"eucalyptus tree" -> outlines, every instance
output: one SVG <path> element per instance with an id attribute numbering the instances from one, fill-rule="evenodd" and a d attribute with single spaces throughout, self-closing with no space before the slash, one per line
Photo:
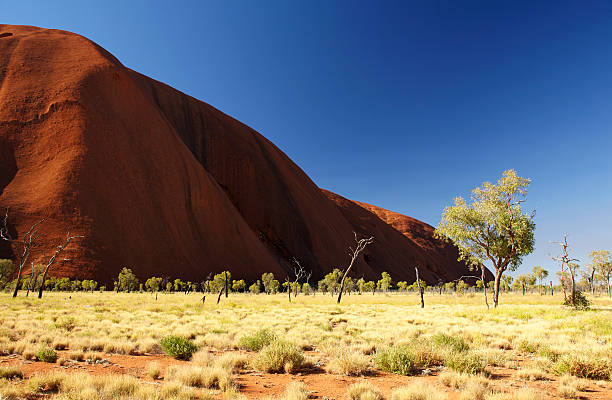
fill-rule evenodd
<path id="1" fill-rule="evenodd" d="M 454 206 L 446 207 L 443 212 L 441 221 L 435 231 L 437 236 L 453 242 L 459 250 L 459 260 L 463 260 L 473 268 L 485 269 L 485 263 L 490 263 L 495 273 L 493 300 L 495 308 L 498 304 L 500 282 L 504 272 L 516 270 L 524 256 L 529 254 L 534 250 L 535 212 L 523 212 L 521 205 L 526 200 L 528 187 L 531 180 L 519 177 L 514 170 L 506 170 L 496 183 L 485 182 L 472 192 L 470 205 L 461 197 L 456 197 Z"/>

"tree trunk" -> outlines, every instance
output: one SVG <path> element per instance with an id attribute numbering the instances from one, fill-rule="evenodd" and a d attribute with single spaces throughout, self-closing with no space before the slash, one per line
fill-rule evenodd
<path id="1" fill-rule="evenodd" d="M 485 280 L 485 278 L 484 265 L 481 265 L 481 280 L 483 283 L 483 288 L 485 303 L 487 307 L 488 310 L 489 308 L 489 306 L 487 294 L 487 284 Z"/>
<path id="2" fill-rule="evenodd" d="M 496 270 L 496 275 L 495 275 L 493 299 L 494 303 L 494 308 L 497 308 L 498 305 L 499 289 L 500 280 L 503 272 L 501 268 Z"/>
<path id="3" fill-rule="evenodd" d="M 225 287 L 222 287 L 221 291 L 219 293 L 217 301 L 217 304 L 219 304 L 221 297 L 225 289 Z"/>
<path id="4" fill-rule="evenodd" d="M 19 288 L 19 287 L 21 280 L 23 264 L 21 262 L 18 270 L 18 274 L 16 284 L 13 293 L 12 297 L 15 298 L 17 295 Z"/>
<path id="5" fill-rule="evenodd" d="M 225 276 L 225 296 L 227 299 L 228 295 L 228 280 L 227 271 L 224 272 Z"/>
<path id="6" fill-rule="evenodd" d="M 421 285 L 420 282 L 419 278 L 418 269 L 419 268 L 415 267 L 416 275 L 416 280 L 418 288 L 420 295 L 421 304 L 421 308 L 424 308 L 424 290 Z"/>

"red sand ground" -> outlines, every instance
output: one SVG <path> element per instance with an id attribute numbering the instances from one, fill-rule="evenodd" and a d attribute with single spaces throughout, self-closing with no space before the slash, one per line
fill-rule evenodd
<path id="1" fill-rule="evenodd" d="M 45 217 L 42 230 L 45 234 L 30 261 L 42 262 L 69 232 L 86 236 L 74 244 L 65 261 L 54 266 L 51 274 L 83 279 L 88 277 L 109 284 L 123 266 L 131 267 L 138 277 L 166 276 L 199 282 L 212 272 L 230 269 L 236 277 L 253 280 L 270 271 L 282 280 L 293 267 L 290 262 L 294 257 L 318 279 L 333 267 L 347 264 L 347 249 L 353 242 L 353 230 L 377 237 L 356 265 L 354 275 L 374 279 L 386 270 L 397 280 L 414 280 L 414 265 L 420 266 L 422 276 L 431 283 L 456 278 L 467 273 L 465 265 L 457 262 L 454 247 L 432 240 L 430 226 L 403 216 L 409 223 L 399 224 L 384 219 L 378 209 L 322 192 L 297 165 L 262 135 L 209 105 L 126 68 L 116 58 L 91 41 L 74 33 L 26 26 L 0 25 L 0 209 L 10 208 L 10 220 L 15 233 L 22 234 L 36 221 Z M 0 242 L 0 258 L 14 257 L 15 250 Z"/>
<path id="2" fill-rule="evenodd" d="M 282 394 L 285 390 L 287 384 L 294 380 L 306 383 L 312 399 L 344 399 L 347 387 L 356 382 L 366 381 L 379 388 L 388 399 L 393 389 L 419 382 L 425 381 L 438 390 L 446 393 L 449 400 L 458 400 L 461 392 L 445 387 L 440 381 L 435 371 L 432 375 L 410 377 L 381 372 L 362 377 L 350 377 L 326 373 L 322 370 L 304 371 L 294 375 L 284 374 L 271 374 L 250 370 L 243 370 L 236 373 L 235 378 L 240 387 L 240 392 L 253 399 L 265 398 Z M 145 369 L 148 363 L 155 361 L 159 363 L 163 372 L 169 365 L 178 364 L 185 365 L 189 362 L 180 361 L 161 355 L 130 356 L 126 355 L 106 355 L 111 365 L 88 364 L 84 362 L 73 362 L 64 367 L 54 364 L 26 361 L 17 356 L 0 357 L 0 367 L 7 365 L 19 366 L 27 378 L 33 375 L 52 371 L 75 372 L 84 372 L 95 375 L 116 374 L 126 374 L 136 377 L 149 384 L 157 384 L 161 381 L 155 381 L 146 376 Z M 559 376 L 547 375 L 546 380 L 534 381 L 526 381 L 518 378 L 514 369 L 491 368 L 494 389 L 510 393 L 523 388 L 531 388 L 543 392 L 545 399 L 561 399 L 557 394 Z M 579 393 L 581 399 L 596 400 L 609 400 L 612 396 L 612 383 L 603 381 L 599 385 L 585 380 L 588 384 L 585 391 Z M 318 356 L 315 352 L 310 352 L 310 356 Z M 518 360 L 520 364 L 527 360 Z M 220 392 L 218 397 L 222 398 Z"/>

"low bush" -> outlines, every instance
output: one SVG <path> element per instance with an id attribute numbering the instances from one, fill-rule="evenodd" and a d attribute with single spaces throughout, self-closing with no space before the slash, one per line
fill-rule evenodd
<path id="1" fill-rule="evenodd" d="M 7 367 L 1 367 L 0 370 L 0 379 L 10 379 L 17 378 L 22 379 L 23 377 L 23 373 L 19 368 L 10 366 L 5 366 Z"/>
<path id="2" fill-rule="evenodd" d="M 292 343 L 277 340 L 262 348 L 252 362 L 254 368 L 262 371 L 275 373 L 282 372 L 292 373 L 301 367 L 304 361 L 304 356 L 302 351 L 299 347 Z"/>
<path id="3" fill-rule="evenodd" d="M 219 367 L 177 366 L 170 366 L 167 371 L 165 379 L 177 381 L 187 386 L 194 387 L 198 387 L 212 389 L 220 389 L 224 391 L 230 390 L 235 387 L 233 380 L 229 371 Z"/>
<path id="4" fill-rule="evenodd" d="M 276 339 L 276 335 L 271 331 L 267 329 L 260 329 L 251 335 L 243 336 L 239 341 L 238 347 L 253 351 L 259 351 L 263 348 L 271 343 Z"/>
<path id="5" fill-rule="evenodd" d="M 487 366 L 487 360 L 472 352 L 455 352 L 450 354 L 449 354 L 445 361 L 444 365 L 453 370 L 459 372 L 471 374 L 484 374 Z"/>
<path id="6" fill-rule="evenodd" d="M 564 300 L 563 305 L 572 307 L 578 310 L 587 310 L 590 306 L 590 302 L 586 296 L 580 291 L 576 290 L 574 294 L 571 294 Z"/>
<path id="7" fill-rule="evenodd" d="M 445 400 L 446 396 L 431 386 L 431 384 L 424 382 L 419 382 L 421 383 L 416 383 L 409 386 L 398 388 L 392 391 L 391 400 Z"/>
<path id="8" fill-rule="evenodd" d="M 432 343 L 440 347 L 444 347 L 457 352 L 463 352 L 469 350 L 469 346 L 463 338 L 451 336 L 444 333 L 439 333 L 431 337 Z"/>
<path id="9" fill-rule="evenodd" d="M 189 340 L 183 337 L 179 336 L 167 336 L 161 339 L 160 344 L 165 354 L 177 359 L 185 360 L 189 360 L 193 354 L 199 348 Z"/>
<path id="10" fill-rule="evenodd" d="M 326 370 L 331 373 L 352 376 L 358 376 L 366 373 L 370 364 L 369 358 L 360 353 L 349 351 L 342 351 L 336 356 L 332 358 L 327 366 Z"/>
<path id="11" fill-rule="evenodd" d="M 43 347 L 37 352 L 36 356 L 38 360 L 43 362 L 54 363 L 56 362 L 58 357 L 56 351 L 49 347 Z"/>
<path id="12" fill-rule="evenodd" d="M 146 365 L 146 373 L 148 377 L 155 380 L 159 379 L 161 376 L 161 367 L 159 363 L 155 362 L 152 362 Z"/>
<path id="13" fill-rule="evenodd" d="M 347 388 L 346 397 L 350 400 L 383 400 L 383 396 L 379 389 L 370 384 L 366 382 L 359 382 L 351 385 Z"/>
<path id="14" fill-rule="evenodd" d="M 612 380 L 612 362 L 608 359 L 604 359 L 593 355 L 589 357 L 587 356 L 580 357 L 573 355 L 564 355 L 556 361 L 552 368 L 552 372 L 559 375 L 568 374 L 576 377 L 597 380 Z"/>
<path id="15" fill-rule="evenodd" d="M 412 375 L 416 373 L 417 369 L 415 359 L 416 357 L 412 350 L 407 346 L 395 346 L 391 347 L 383 348 L 377 350 L 373 359 L 374 362 L 381 370 L 402 375 Z"/>

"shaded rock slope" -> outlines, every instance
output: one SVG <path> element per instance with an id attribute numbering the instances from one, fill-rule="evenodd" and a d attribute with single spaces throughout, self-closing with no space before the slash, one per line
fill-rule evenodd
<path id="1" fill-rule="evenodd" d="M 318 188 L 298 166 L 262 135 L 213 107 L 123 66 L 116 58 L 91 41 L 74 33 L 26 26 L 0 25 L 0 209 L 10 208 L 11 228 L 17 236 L 24 234 L 33 223 L 44 217 L 44 234 L 30 261 L 41 262 L 69 232 L 84 235 L 50 274 L 110 283 L 124 265 L 131 268 L 141 280 L 151 276 L 177 277 L 198 282 L 215 272 L 229 268 L 235 277 L 255 280 L 264 272 L 272 272 L 281 279 L 293 271 L 292 259 L 298 259 L 318 280 L 333 267 L 347 265 L 347 249 L 353 242 L 353 231 L 375 236 L 376 241 L 358 261 L 353 276 L 374 279 L 386 270 L 397 280 L 414 280 L 414 266 L 418 264 L 426 281 L 451 280 L 467 273 L 466 266 L 458 262 L 455 248 L 432 238 L 432 227 L 419 221 L 366 204 L 354 202 Z M 15 249 L 1 243 L 0 258 L 15 257 Z"/>

